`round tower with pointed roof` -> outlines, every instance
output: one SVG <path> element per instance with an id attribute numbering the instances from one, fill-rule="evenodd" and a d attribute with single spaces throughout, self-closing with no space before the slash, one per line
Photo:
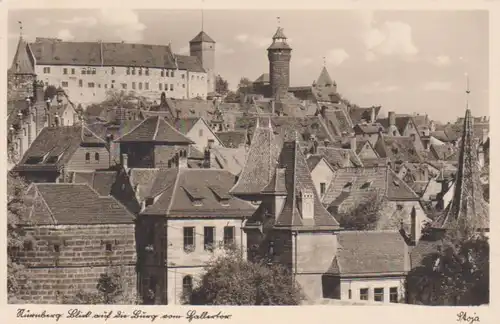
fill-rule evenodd
<path id="1" fill-rule="evenodd" d="M 190 55 L 198 58 L 201 63 L 203 68 L 207 74 L 207 93 L 215 92 L 215 41 L 206 33 L 203 30 L 198 34 L 189 42 L 190 48 Z"/>
<path id="2" fill-rule="evenodd" d="M 269 76 L 271 87 L 271 96 L 278 101 L 286 96 L 290 82 L 290 64 L 292 48 L 288 45 L 287 40 L 282 28 L 279 26 L 273 37 L 273 41 L 267 50 L 268 50 L 269 67 Z"/>
<path id="3" fill-rule="evenodd" d="M 8 71 L 8 86 L 9 100 L 23 100 L 34 96 L 34 84 L 36 81 L 34 58 L 29 46 L 23 38 L 22 35 L 20 35 L 16 51 L 10 68 Z"/>

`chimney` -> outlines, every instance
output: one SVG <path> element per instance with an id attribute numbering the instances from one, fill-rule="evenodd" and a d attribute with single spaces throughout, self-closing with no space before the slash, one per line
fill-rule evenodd
<path id="1" fill-rule="evenodd" d="M 395 126 L 396 120 L 395 112 L 391 111 L 392 112 L 388 112 L 389 127 L 390 126 Z"/>
<path id="2" fill-rule="evenodd" d="M 314 217 L 314 196 L 313 191 L 307 188 L 303 188 L 300 190 L 299 203 L 299 208 L 303 219 L 313 219 Z"/>
<path id="3" fill-rule="evenodd" d="M 188 166 L 187 149 L 186 151 L 182 151 L 178 153 L 178 167 L 181 168 L 188 168 Z"/>
<path id="4" fill-rule="evenodd" d="M 411 227 L 410 231 L 411 239 L 412 244 L 415 245 L 417 244 L 420 238 L 421 234 L 421 227 L 418 221 L 417 212 L 415 207 L 413 207 L 411 211 Z"/>
<path id="5" fill-rule="evenodd" d="M 121 163 L 124 169 L 127 170 L 128 170 L 128 154 L 122 154 L 122 163 Z"/>
<path id="6" fill-rule="evenodd" d="M 313 140 L 312 147 L 312 154 L 317 154 L 317 150 L 318 146 L 319 145 L 317 140 Z"/>
<path id="7" fill-rule="evenodd" d="M 350 148 L 356 152 L 357 149 L 356 136 L 352 136 L 350 139 Z"/>
<path id="8" fill-rule="evenodd" d="M 371 118 L 370 122 L 373 123 L 375 123 L 375 113 L 376 107 L 372 106 L 371 109 Z"/>
<path id="9" fill-rule="evenodd" d="M 44 91 L 44 85 L 42 81 L 34 81 L 34 102 L 43 101 L 44 99 L 45 94 Z"/>

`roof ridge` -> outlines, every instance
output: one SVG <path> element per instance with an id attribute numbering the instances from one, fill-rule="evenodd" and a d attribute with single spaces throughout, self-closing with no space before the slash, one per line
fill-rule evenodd
<path id="1" fill-rule="evenodd" d="M 42 200 L 43 204 L 44 203 L 48 210 L 52 220 L 56 226 L 58 223 L 58 222 L 51 209 L 43 196 L 43 194 L 39 191 L 38 186 L 37 184 L 35 187 L 37 192 Z"/>
<path id="2" fill-rule="evenodd" d="M 118 141 L 122 138 L 128 135 L 134 131 L 140 126 L 147 120 L 153 117 L 149 117 L 143 120 L 134 127 L 129 131 L 121 136 L 114 141 Z"/>
<path id="3" fill-rule="evenodd" d="M 180 176 L 180 169 L 177 169 L 177 171 L 176 178 L 174 182 L 174 186 L 172 196 L 166 211 L 166 212 L 167 217 L 173 205 L 176 194 Z"/>
<path id="4" fill-rule="evenodd" d="M 171 124 L 166 120 L 164 118 L 160 118 L 160 116 L 155 116 L 159 118 L 158 119 L 163 121 L 168 127 L 172 128 L 175 132 L 192 142 L 194 142 L 190 139 L 185 135 L 179 131 Z M 161 121 L 158 121 L 158 127 L 160 122 Z M 156 132 L 155 135 L 156 137 Z"/>
<path id="5" fill-rule="evenodd" d="M 84 128 L 90 132 L 94 136 L 98 139 L 104 142 L 105 143 L 107 142 L 102 138 L 96 134 L 89 128 L 84 124 L 81 125 L 82 129 L 82 142 L 83 140 L 83 130 Z"/>
<path id="6" fill-rule="evenodd" d="M 153 142 L 156 138 L 158 133 L 159 128 L 160 118 L 159 116 L 156 116 L 151 118 L 157 118 L 157 121 L 155 129 L 153 136 Z"/>

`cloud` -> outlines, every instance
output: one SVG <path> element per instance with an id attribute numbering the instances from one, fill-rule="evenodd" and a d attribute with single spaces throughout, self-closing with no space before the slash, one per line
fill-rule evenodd
<path id="1" fill-rule="evenodd" d="M 120 38 L 125 41 L 138 42 L 143 39 L 143 31 L 147 28 L 144 24 L 140 22 L 137 13 L 133 10 L 129 9 L 101 8 L 99 16 L 99 20 L 100 24 L 108 28 L 114 35 L 116 37 Z"/>
<path id="2" fill-rule="evenodd" d="M 70 19 L 65 19 L 58 21 L 61 23 L 66 24 L 79 26 L 83 27 L 87 27 L 87 28 L 95 26 L 98 22 L 98 20 L 94 17 L 89 17 L 74 17 Z"/>
<path id="3" fill-rule="evenodd" d="M 381 81 L 377 81 L 370 84 L 361 87 L 361 92 L 365 94 L 372 94 L 387 93 L 394 92 L 400 90 L 400 87 L 396 85 L 385 85 L 380 82 Z"/>
<path id="4" fill-rule="evenodd" d="M 451 91 L 452 87 L 452 86 L 451 82 L 437 81 L 430 81 L 426 83 L 422 86 L 422 87 L 424 91 Z"/>
<path id="5" fill-rule="evenodd" d="M 66 29 L 62 29 L 61 31 L 60 29 L 57 35 L 57 39 L 58 38 L 64 41 L 70 41 L 74 39 L 75 38 L 73 34 L 72 34 L 70 30 Z"/>
<path id="6" fill-rule="evenodd" d="M 326 58 L 327 62 L 337 66 L 342 64 L 343 62 L 349 58 L 349 54 L 343 48 L 339 48 L 337 49 L 333 49 L 329 51 L 327 56 Z"/>
<path id="7" fill-rule="evenodd" d="M 215 52 L 217 54 L 227 55 L 236 53 L 234 52 L 236 51 L 232 48 L 228 47 L 223 43 L 219 43 L 215 45 L 217 46 L 216 47 Z"/>
<path id="8" fill-rule="evenodd" d="M 441 67 L 447 66 L 451 64 L 451 60 L 449 56 L 443 55 L 439 55 L 441 56 L 437 56 L 433 61 L 433 65 L 434 64 Z"/>
<path id="9" fill-rule="evenodd" d="M 391 55 L 404 56 L 411 56 L 416 55 L 419 51 L 414 42 L 412 36 L 412 29 L 409 24 L 399 21 L 386 21 L 381 24 L 378 24 L 374 17 L 374 13 L 370 11 L 361 11 L 358 16 L 362 27 L 362 39 L 368 54 L 364 57 L 369 61 L 373 61 L 377 55 L 382 55 L 387 56 Z"/>
<path id="10" fill-rule="evenodd" d="M 240 34 L 235 37 L 236 40 L 242 43 L 244 43 L 248 40 L 249 36 L 246 34 Z"/>

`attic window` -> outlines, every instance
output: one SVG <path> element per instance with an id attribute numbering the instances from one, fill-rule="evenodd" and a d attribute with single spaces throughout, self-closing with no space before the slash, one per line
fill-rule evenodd
<path id="1" fill-rule="evenodd" d="M 58 161 L 59 157 L 57 156 L 52 156 L 48 157 L 46 161 L 45 162 L 45 163 L 52 164 L 56 163 Z"/>
<path id="2" fill-rule="evenodd" d="M 39 156 L 32 156 L 34 157 L 29 157 L 26 161 L 25 163 L 28 164 L 38 164 L 42 162 L 43 161 L 43 157 Z"/>
<path id="3" fill-rule="evenodd" d="M 227 206 L 229 205 L 229 201 L 231 198 L 231 197 L 222 187 L 213 185 L 214 186 L 210 186 L 210 188 L 213 192 L 218 200 L 222 205 Z"/>
<path id="4" fill-rule="evenodd" d="M 343 190 L 345 191 L 349 191 L 351 188 L 353 184 L 351 180 L 350 182 L 348 182 L 344 185 Z"/>
<path id="5" fill-rule="evenodd" d="M 154 202 L 154 198 L 148 197 L 150 198 L 146 198 L 145 203 L 145 205 L 146 207 L 152 205 Z"/>
<path id="6" fill-rule="evenodd" d="M 395 186 L 399 187 L 400 185 L 398 181 L 396 180 L 394 180 L 393 183 Z"/>
<path id="7" fill-rule="evenodd" d="M 371 184 L 372 186 L 373 181 L 367 181 L 359 188 L 362 189 L 366 189 L 370 188 Z"/>
<path id="8" fill-rule="evenodd" d="M 183 187 L 183 188 L 189 197 L 193 204 L 193 205 L 197 206 L 201 206 L 202 205 L 202 201 L 205 197 L 202 194 L 200 189 L 195 187 Z"/>

